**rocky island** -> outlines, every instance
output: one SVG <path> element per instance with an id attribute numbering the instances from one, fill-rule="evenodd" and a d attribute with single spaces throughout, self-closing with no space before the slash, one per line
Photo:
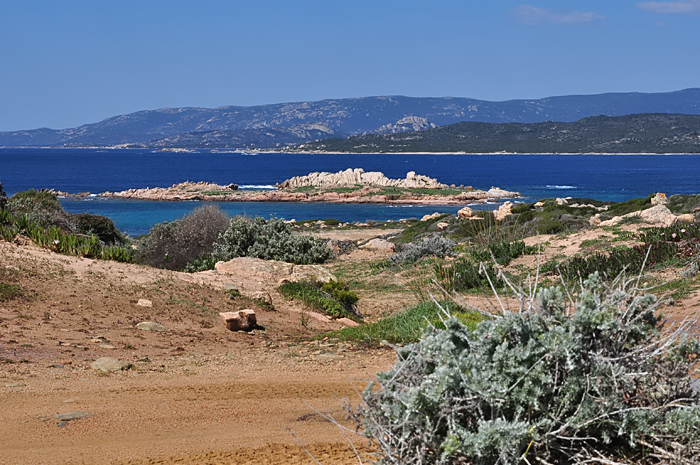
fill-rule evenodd
<path id="1" fill-rule="evenodd" d="M 483 203 L 493 200 L 521 197 L 521 194 L 493 187 L 486 191 L 475 189 L 470 186 L 459 186 L 442 184 L 435 179 L 408 171 L 405 179 L 390 179 L 380 172 L 366 172 L 362 169 L 348 169 L 337 173 L 317 172 L 288 179 L 276 186 L 275 190 L 239 190 L 235 184 L 225 185 L 203 182 L 186 182 L 163 188 L 151 188 L 131 189 L 119 192 L 105 192 L 97 195 L 101 197 L 163 201 L 199 200 L 206 201 L 309 202 L 356 203 L 428 204 L 443 205 L 473 203 Z M 57 194 L 72 197 L 87 195 L 59 193 Z"/>

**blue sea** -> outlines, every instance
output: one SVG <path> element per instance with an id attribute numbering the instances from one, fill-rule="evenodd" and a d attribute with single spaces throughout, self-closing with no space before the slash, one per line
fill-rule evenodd
<path id="1" fill-rule="evenodd" d="M 335 172 L 349 168 L 362 168 L 366 171 L 380 171 L 393 178 L 402 178 L 410 171 L 436 178 L 446 184 L 467 185 L 482 189 L 494 186 L 522 193 L 527 201 L 550 197 L 582 197 L 613 201 L 622 201 L 656 192 L 675 193 L 700 193 L 700 155 L 466 155 L 374 154 L 333 155 L 272 153 L 252 155 L 237 153 L 153 153 L 147 150 L 91 149 L 0 149 L 0 182 L 9 195 L 32 188 L 50 188 L 70 193 L 115 191 L 147 187 L 166 187 L 185 181 L 204 181 L 222 184 L 236 183 L 243 188 L 270 188 L 288 178 L 316 171 Z M 227 213 L 301 220 L 335 218 L 343 221 L 392 220 L 422 216 L 433 211 L 455 213 L 460 206 L 409 206 L 242 202 L 219 204 Z M 145 233 L 156 223 L 181 218 L 201 202 L 154 202 L 93 198 L 84 199 L 61 199 L 62 204 L 68 212 L 86 212 L 110 217 L 121 230 L 133 236 Z"/>

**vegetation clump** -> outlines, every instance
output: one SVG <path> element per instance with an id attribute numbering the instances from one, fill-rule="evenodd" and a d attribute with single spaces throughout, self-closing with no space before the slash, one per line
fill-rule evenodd
<path id="1" fill-rule="evenodd" d="M 324 314 L 332 318 L 348 317 L 356 320 L 360 318 L 354 308 L 359 298 L 354 292 L 348 290 L 347 286 L 341 282 L 331 282 L 322 284 L 306 282 L 289 282 L 281 285 L 278 289 L 281 294 L 290 299 L 297 299 L 303 302 L 307 306 Z"/>
<path id="2" fill-rule="evenodd" d="M 183 270 L 191 262 L 205 256 L 213 251 L 215 242 L 226 229 L 229 223 L 228 216 L 216 206 L 210 205 L 205 205 L 195 209 L 191 213 L 176 221 L 160 223 L 154 226 L 148 235 L 144 236 L 138 247 L 138 261 L 153 267 L 175 270 Z M 208 269 L 213 268 L 214 261 Z"/>
<path id="3" fill-rule="evenodd" d="M 375 439 L 383 454 L 382 464 L 468 464 L 479 465 L 551 464 L 696 463 L 700 460 L 700 396 L 689 377 L 700 353 L 699 341 L 685 336 L 690 324 L 669 327 L 656 315 L 660 303 L 654 295 L 640 293 L 630 281 L 620 278 L 606 286 L 596 273 L 584 281 L 575 301 L 566 296 L 577 295 L 558 287 L 543 288 L 533 296 L 521 296 L 519 309 L 514 313 L 505 312 L 480 322 L 473 332 L 456 318 L 446 316 L 444 331 L 429 325 L 419 342 L 397 349 L 398 362 L 364 391 L 364 405 L 359 409 L 368 435 Z"/>
<path id="4" fill-rule="evenodd" d="M 267 260 L 275 260 L 298 264 L 314 264 L 323 263 L 332 257 L 332 253 L 328 247 L 326 241 L 308 236 L 292 235 L 288 226 L 283 220 L 273 218 L 269 220 L 259 217 L 252 219 L 241 217 L 237 217 L 230 220 L 229 226 L 219 237 L 213 248 L 212 256 L 218 260 L 226 261 L 238 257 L 252 257 Z"/>
<path id="5" fill-rule="evenodd" d="M 18 193 L 5 202 L 5 208 L 0 210 L 0 239 L 11 243 L 19 234 L 28 237 L 36 245 L 58 253 L 126 262 L 131 262 L 133 258 L 131 249 L 124 246 L 127 241 L 108 218 L 94 215 L 69 215 L 62 208 L 55 194 L 48 191 L 31 190 Z"/>
<path id="6" fill-rule="evenodd" d="M 435 256 L 441 258 L 453 255 L 456 244 L 455 242 L 438 234 L 432 234 L 419 241 L 403 245 L 399 252 L 390 257 L 390 262 L 393 266 L 405 263 L 413 263 L 427 256 Z"/>
<path id="7" fill-rule="evenodd" d="M 354 327 L 349 327 L 323 335 L 336 339 L 351 341 L 374 346 L 380 345 L 384 341 L 394 344 L 408 344 L 418 342 L 428 324 L 440 329 L 445 327 L 440 317 L 441 311 L 440 306 L 434 302 L 429 301 L 419 303 L 404 310 L 375 322 L 367 323 Z M 453 308 L 453 315 L 458 319 L 468 328 L 475 329 L 478 322 L 484 318 L 478 313 L 458 308 Z"/>

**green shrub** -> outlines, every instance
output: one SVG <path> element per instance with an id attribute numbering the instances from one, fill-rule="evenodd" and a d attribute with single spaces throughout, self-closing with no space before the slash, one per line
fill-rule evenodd
<path id="1" fill-rule="evenodd" d="M 450 291 L 462 291 L 474 289 L 490 289 L 492 285 L 497 288 L 502 287 L 503 283 L 501 275 L 492 264 L 487 262 L 475 263 L 469 260 L 462 259 L 454 262 L 453 264 L 445 266 L 440 264 L 436 264 L 433 270 L 438 281 L 442 287 Z"/>
<path id="2" fill-rule="evenodd" d="M 177 221 L 160 223 L 154 226 L 148 234 L 142 238 L 138 246 L 137 261 L 154 267 L 175 270 L 184 270 L 190 262 L 210 253 L 214 250 L 214 243 L 226 229 L 228 225 L 228 217 L 217 206 L 205 205 L 194 210 Z"/>
<path id="3" fill-rule="evenodd" d="M 2 210 L 6 208 L 7 199 L 7 195 L 4 191 L 2 184 L 0 182 L 0 210 Z"/>
<path id="4" fill-rule="evenodd" d="M 75 226 L 74 232 L 87 235 L 96 235 L 100 240 L 106 244 L 123 244 L 126 242 L 124 237 L 117 229 L 109 218 L 102 216 L 85 213 L 72 215 L 72 219 Z"/>
<path id="5" fill-rule="evenodd" d="M 403 230 L 401 234 L 394 240 L 397 244 L 413 242 L 416 238 L 436 230 L 435 224 L 441 221 L 443 221 L 451 215 L 445 213 L 445 215 L 441 215 L 435 218 L 431 218 L 424 221 L 418 221 L 412 224 L 407 228 Z"/>
<path id="6" fill-rule="evenodd" d="M 537 253 L 539 247 L 533 246 L 527 246 L 523 241 L 507 242 L 504 241 L 491 244 L 484 247 L 474 247 L 470 249 L 470 253 L 475 261 L 486 262 L 491 262 L 494 257 L 499 265 L 507 265 L 513 260 L 525 254 L 530 254 Z"/>
<path id="7" fill-rule="evenodd" d="M 389 260 L 392 265 L 397 265 L 405 263 L 413 263 L 427 256 L 436 256 L 442 258 L 453 254 L 456 243 L 449 239 L 443 237 L 438 234 L 431 234 L 430 236 L 424 237 L 421 241 L 402 245 L 399 252 L 391 256 Z"/>
<path id="8" fill-rule="evenodd" d="M 69 215 L 63 210 L 55 194 L 48 191 L 30 189 L 30 190 L 17 193 L 10 198 L 7 202 L 6 207 L 17 221 L 19 217 L 26 216 L 28 222 L 39 225 L 45 228 L 53 226 L 59 227 L 65 231 L 72 231 L 72 226 Z"/>
<path id="9" fill-rule="evenodd" d="M 340 281 L 331 281 L 322 284 L 321 289 L 330 295 L 343 306 L 347 308 L 353 308 L 356 303 L 358 302 L 359 298 L 355 292 L 349 290 L 347 285 Z"/>
<path id="10" fill-rule="evenodd" d="M 595 274 L 584 282 L 575 302 L 568 302 L 561 287 L 543 288 L 534 299 L 523 295 L 517 312 L 483 320 L 473 332 L 455 318 L 447 319 L 444 330 L 428 327 L 418 343 L 396 349 L 398 361 L 390 371 L 378 374 L 376 382 L 365 389 L 360 413 L 368 435 L 375 439 L 382 453 L 382 464 L 470 464 L 474 465 L 563 464 L 699 463 L 700 455 L 700 393 L 693 387 L 690 376 L 700 351 L 700 342 L 683 336 L 692 323 L 661 333 L 662 320 L 654 314 L 659 306 L 655 296 L 640 294 L 629 282 L 621 280 L 606 288 Z"/>
<path id="11" fill-rule="evenodd" d="M 332 253 L 328 247 L 326 241 L 308 236 L 302 236 L 292 235 L 288 226 L 280 219 L 272 219 L 268 221 L 259 217 L 252 219 L 241 217 L 232 218 L 228 228 L 222 233 L 214 246 L 213 256 L 218 260 L 228 261 L 234 258 L 248 256 L 268 260 L 275 260 L 298 264 L 304 264 L 323 263 L 332 257 Z"/>
<path id="12" fill-rule="evenodd" d="M 3 301 L 12 299 L 21 295 L 21 290 L 19 286 L 15 285 L 8 284 L 0 282 L 0 302 Z"/>

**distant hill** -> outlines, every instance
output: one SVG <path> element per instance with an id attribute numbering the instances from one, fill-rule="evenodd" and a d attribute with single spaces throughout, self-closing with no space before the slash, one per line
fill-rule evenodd
<path id="1" fill-rule="evenodd" d="M 383 135 L 360 135 L 342 139 L 330 139 L 307 143 L 290 150 L 303 151 L 320 151 L 356 153 L 437 152 L 492 153 L 498 152 L 521 153 L 700 153 L 700 116 L 671 114 L 639 114 L 613 117 L 601 116 L 584 118 L 576 122 L 564 123 L 547 122 L 539 123 L 506 123 L 502 124 L 466 122 L 410 133 Z"/>
<path id="2" fill-rule="evenodd" d="M 667 93 L 611 93 L 598 95 L 553 97 L 535 100 L 517 100 L 494 102 L 464 98 L 416 98 L 399 96 L 358 98 L 289 103 L 245 107 L 229 106 L 212 109 L 188 108 L 149 110 L 109 118 L 100 122 L 69 129 L 54 130 L 45 128 L 0 133 L 0 146 L 111 146 L 124 144 L 151 147 L 199 147 L 224 148 L 275 147 L 323 138 L 363 134 L 388 134 L 419 130 L 465 121 L 499 123 L 534 123 L 546 121 L 572 122 L 588 116 L 608 115 L 613 116 L 643 113 L 687 114 L 700 115 L 700 88 Z"/>

